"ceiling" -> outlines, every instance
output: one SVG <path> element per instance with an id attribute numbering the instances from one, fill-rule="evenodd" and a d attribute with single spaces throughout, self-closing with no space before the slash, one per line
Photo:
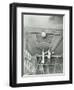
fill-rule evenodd
<path id="1" fill-rule="evenodd" d="M 42 53 L 42 50 L 44 47 L 45 51 L 49 48 L 53 49 L 51 50 L 54 51 L 55 54 L 62 54 L 63 52 L 63 16 L 39 16 L 31 15 L 27 15 L 25 16 L 24 14 L 24 28 L 23 26 L 24 34 L 23 32 L 24 36 L 23 34 L 24 38 L 23 36 L 24 40 L 23 38 L 24 42 L 27 42 L 26 43 L 26 46 L 25 43 L 24 44 L 23 46 L 27 48 L 26 49 L 30 52 L 31 55 L 40 54 Z M 42 38 L 41 36 L 41 32 L 45 32 L 47 36 L 45 37 L 47 38 Z M 61 35 L 49 35 L 49 33 L 55 34 L 59 33 Z M 32 32 L 35 32 L 35 34 L 32 34 Z"/>

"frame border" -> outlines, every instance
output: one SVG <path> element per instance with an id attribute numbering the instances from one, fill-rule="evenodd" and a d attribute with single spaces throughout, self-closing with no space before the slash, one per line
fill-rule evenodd
<path id="1" fill-rule="evenodd" d="M 26 86 L 24 87 L 29 86 L 34 86 L 49 85 L 55 85 L 59 84 L 57 85 L 62 84 L 71 84 L 72 82 L 72 6 L 65 6 L 51 5 L 36 4 L 21 3 L 12 3 L 12 5 L 11 3 L 9 7 L 10 9 L 10 36 L 9 36 L 10 38 L 9 42 L 10 40 L 10 56 L 9 71 L 10 71 L 9 76 L 10 76 L 9 79 L 9 85 L 12 87 L 22 87 Z M 70 65 L 69 69 L 70 73 L 69 71 L 69 80 L 65 81 L 58 81 L 46 82 L 42 82 L 28 83 L 23 83 L 19 84 L 21 83 L 17 84 L 16 82 L 17 80 L 16 65 L 17 61 L 16 63 L 17 57 L 17 51 L 16 53 L 17 49 L 16 51 L 17 47 L 16 49 L 17 43 L 16 44 L 17 39 L 16 41 L 17 37 L 16 39 L 17 35 L 16 31 L 17 29 L 17 25 L 16 27 L 17 23 L 16 21 L 17 16 L 17 14 L 16 16 L 17 10 L 16 11 L 17 7 L 24 7 L 39 8 L 43 8 L 48 9 L 46 8 L 51 9 L 49 8 L 56 9 L 64 9 L 62 10 L 66 9 L 64 10 L 69 10 L 70 18 L 70 22 L 69 26 L 70 24 L 69 28 L 70 26 L 69 31 L 69 36 L 70 34 L 69 43 L 70 44 L 69 51 L 70 49 L 69 56 L 69 64 L 70 62 L 69 67 Z"/>

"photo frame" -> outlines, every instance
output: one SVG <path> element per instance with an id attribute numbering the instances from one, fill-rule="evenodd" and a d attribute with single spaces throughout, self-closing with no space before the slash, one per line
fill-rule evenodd
<path id="1" fill-rule="evenodd" d="M 70 6 L 46 5 L 40 4 L 36 4 L 18 3 L 13 3 L 11 4 L 10 5 L 10 86 L 13 87 L 35 86 L 46 85 L 66 84 L 71 84 L 72 82 L 72 7 Z"/>

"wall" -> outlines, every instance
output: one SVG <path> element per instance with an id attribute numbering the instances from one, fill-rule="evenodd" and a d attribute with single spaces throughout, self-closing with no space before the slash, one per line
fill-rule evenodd
<path id="1" fill-rule="evenodd" d="M 7 90 L 5 89 L 10 90 L 14 89 L 8 86 L 9 80 L 9 3 L 13 2 L 17 2 L 32 3 L 45 4 L 49 4 L 53 5 L 51 4 L 56 5 L 54 4 L 59 5 L 69 5 L 73 6 L 73 10 L 74 8 L 74 0 L 1 0 L 0 3 L 0 90 Z M 45 89 L 50 90 L 48 89 L 53 90 L 57 90 L 61 89 L 59 90 L 65 90 L 63 89 L 70 90 L 68 89 L 73 90 L 74 86 L 74 84 L 70 85 L 66 84 L 68 85 L 59 85 L 45 86 L 31 87 L 17 88 L 15 89 L 19 89 L 24 90 L 24 89 L 29 90 L 36 90 L 40 89 L 45 90 Z"/>

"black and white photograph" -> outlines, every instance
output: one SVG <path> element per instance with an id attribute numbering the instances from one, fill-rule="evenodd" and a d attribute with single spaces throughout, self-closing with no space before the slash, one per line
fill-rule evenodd
<path id="1" fill-rule="evenodd" d="M 67 84 L 71 84 L 72 82 L 72 7 L 68 6 L 49 5 L 35 4 L 13 3 L 11 4 L 10 5 L 10 86 L 13 87 L 35 86 L 46 85 Z"/>
<path id="2" fill-rule="evenodd" d="M 23 65 L 22 70 L 23 68 L 22 72 L 22 75 L 32 75 L 49 74 L 56 74 L 63 73 L 63 15 L 38 15 L 30 14 L 32 15 L 24 14 L 23 12 L 23 20 L 22 18 L 23 22 L 23 32 L 22 30 L 23 34 L 23 49 L 22 47 L 23 53 L 23 59 L 22 63 Z"/>

